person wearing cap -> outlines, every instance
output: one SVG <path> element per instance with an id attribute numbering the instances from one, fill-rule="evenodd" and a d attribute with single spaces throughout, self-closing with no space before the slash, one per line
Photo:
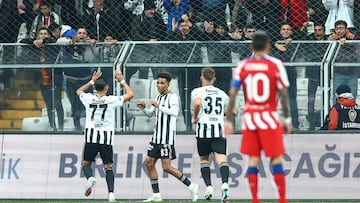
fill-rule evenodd
<path id="1" fill-rule="evenodd" d="M 360 129 L 360 106 L 357 104 L 349 86 L 345 84 L 341 84 L 336 90 L 335 97 L 336 95 L 336 104 L 332 106 L 332 107 L 329 113 L 329 117 L 328 130 L 335 130 L 356 129 Z"/>

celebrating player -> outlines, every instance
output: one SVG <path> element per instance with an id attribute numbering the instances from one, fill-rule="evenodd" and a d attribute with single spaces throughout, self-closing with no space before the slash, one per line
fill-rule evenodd
<path id="1" fill-rule="evenodd" d="M 276 185 L 277 185 L 280 199 L 279 203 L 287 203 L 286 195 L 285 176 L 282 164 L 283 155 L 285 151 L 282 136 L 282 127 L 285 133 L 290 133 L 291 129 L 291 121 L 287 88 L 289 83 L 285 68 L 281 61 L 268 55 L 271 46 L 269 37 L 264 31 L 257 31 L 254 35 L 251 47 L 255 55 L 254 57 L 243 61 L 238 64 L 234 73 L 229 94 L 230 98 L 227 110 L 227 117 L 225 123 L 225 133 L 229 135 L 234 132 L 232 121 L 232 111 L 237 93 L 243 82 L 243 87 L 245 98 L 245 106 L 243 115 L 241 152 L 250 156 L 249 161 L 248 168 L 246 173 L 252 195 L 252 203 L 259 203 L 260 201 L 257 196 L 258 186 L 258 168 L 260 161 L 260 153 L 263 149 L 266 156 L 271 158 L 271 163 L 272 171 Z M 281 127 L 279 115 L 277 109 L 278 93 L 280 97 L 284 119 Z"/>
<path id="2" fill-rule="evenodd" d="M 210 154 L 214 152 L 215 160 L 219 166 L 222 182 L 221 188 L 222 192 L 221 202 L 228 202 L 228 188 L 229 168 L 226 155 L 226 140 L 222 136 L 222 132 L 224 128 L 224 111 L 229 99 L 228 95 L 225 92 L 218 88 L 213 86 L 216 79 L 215 74 L 215 70 L 212 68 L 202 68 L 200 79 L 202 86 L 193 90 L 191 94 L 191 98 L 193 102 L 193 114 L 192 123 L 196 125 L 196 131 L 197 145 L 200 161 L 201 174 L 207 187 L 205 193 L 205 200 L 211 200 L 213 193 L 213 188 L 211 183 L 210 162 Z"/>
<path id="3" fill-rule="evenodd" d="M 193 201 L 197 201 L 198 197 L 198 185 L 193 183 L 181 172 L 178 169 L 171 166 L 171 160 L 176 158 L 175 148 L 176 122 L 176 118 L 179 113 L 179 104 L 178 96 L 173 92 L 168 90 L 171 79 L 170 73 L 166 72 L 160 72 L 157 77 L 157 88 L 159 93 L 156 97 L 156 99 L 149 102 L 151 106 L 150 108 L 145 108 L 147 103 L 143 102 L 138 103 L 137 106 L 142 109 L 147 116 L 152 116 L 154 113 L 156 117 L 154 132 L 150 142 L 147 154 L 146 165 L 148 170 L 153 193 L 148 199 L 144 200 L 145 202 L 158 201 L 162 201 L 159 189 L 158 174 L 155 165 L 157 160 L 161 159 L 162 169 L 177 178 L 186 185 L 191 192 Z"/>
<path id="4" fill-rule="evenodd" d="M 126 93 L 121 96 L 106 96 L 109 87 L 105 79 L 101 77 L 102 73 L 101 71 L 97 71 L 92 75 L 92 79 L 87 83 L 80 87 L 76 92 L 86 109 L 85 140 L 85 144 L 83 152 L 82 170 L 88 182 L 85 191 L 85 196 L 89 196 L 91 193 L 96 181 L 92 174 L 91 164 L 99 152 L 104 165 L 104 169 L 106 173 L 106 180 L 108 188 L 108 198 L 109 202 L 115 202 L 114 189 L 114 173 L 112 169 L 113 157 L 113 148 L 115 128 L 115 108 L 123 105 L 127 101 L 131 99 L 134 95 L 128 84 L 126 83 L 122 74 L 119 70 L 115 72 L 115 78 L 125 89 Z M 92 84 L 97 94 L 88 93 L 84 93 Z"/>

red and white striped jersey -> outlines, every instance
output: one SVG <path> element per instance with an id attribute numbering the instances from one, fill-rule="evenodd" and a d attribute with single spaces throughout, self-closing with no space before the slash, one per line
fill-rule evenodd
<path id="1" fill-rule="evenodd" d="M 277 111 L 278 95 L 278 90 L 289 87 L 289 82 L 285 68 L 282 62 L 278 59 L 268 56 L 264 56 L 247 59 L 240 62 L 237 66 L 232 79 L 240 82 L 237 84 L 243 84 L 243 87 L 245 99 L 245 104 L 243 120 L 242 129 L 253 130 L 261 129 L 264 130 L 277 128 L 279 125 L 279 115 Z"/>

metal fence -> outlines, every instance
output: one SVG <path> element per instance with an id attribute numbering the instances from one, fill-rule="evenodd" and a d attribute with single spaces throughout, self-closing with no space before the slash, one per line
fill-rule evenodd
<path id="1" fill-rule="evenodd" d="M 93 46 L 86 43 L 77 43 L 70 45 L 47 44 L 40 48 L 20 43 L 12 44 L 0 44 L 0 77 L 1 101 L 1 128 L 6 131 L 19 130 L 27 130 L 50 131 L 54 130 L 49 123 L 49 114 L 53 115 L 55 124 L 60 125 L 56 118 L 59 113 L 55 105 L 46 107 L 44 100 L 52 94 L 55 86 L 62 90 L 60 96 L 51 96 L 49 100 L 60 100 L 64 110 L 64 131 L 74 131 L 78 130 L 74 121 L 78 119 L 82 127 L 84 120 L 84 114 L 81 109 L 72 102 L 75 91 L 68 85 L 74 83 L 74 77 L 84 83 L 88 81 L 92 71 L 100 68 L 105 74 L 109 81 L 113 81 L 113 69 L 123 70 L 127 81 L 135 92 L 135 97 L 123 108 L 117 112 L 116 131 L 152 131 L 153 119 L 146 117 L 136 106 L 137 101 L 154 99 L 157 92 L 154 78 L 159 71 L 167 70 L 174 76 L 170 88 L 180 96 L 181 113 L 178 119 L 178 131 L 192 131 L 190 93 L 192 89 L 200 85 L 199 80 L 201 67 L 215 67 L 217 74 L 217 86 L 227 92 L 233 68 L 240 59 L 251 56 L 249 48 L 249 41 L 220 41 L 216 42 L 188 41 L 140 42 L 128 41 L 113 43 L 97 43 Z M 333 103 L 335 81 L 340 80 L 344 83 L 355 81 L 355 83 L 348 83 L 352 88 L 354 95 L 358 95 L 358 70 L 360 65 L 359 58 L 360 41 L 349 41 L 342 45 L 337 42 L 325 41 L 292 41 L 286 48 L 284 52 L 273 49 L 271 54 L 283 60 L 287 70 L 290 82 L 290 89 L 291 107 L 294 127 L 298 130 L 304 131 L 318 129 Z M 44 94 L 41 76 L 45 68 L 54 76 L 53 84 L 48 84 L 48 92 Z M 122 91 L 119 85 L 112 84 L 109 92 L 119 95 Z M 240 90 L 237 105 L 241 112 L 244 105 L 243 94 Z M 240 112 L 236 118 L 236 127 L 240 129 L 241 117 Z M 345 79 L 337 74 L 345 71 L 350 71 Z"/>

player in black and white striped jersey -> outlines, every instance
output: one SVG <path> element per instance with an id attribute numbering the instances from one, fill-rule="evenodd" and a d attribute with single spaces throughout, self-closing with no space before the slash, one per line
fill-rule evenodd
<path id="1" fill-rule="evenodd" d="M 147 154 L 146 165 L 148 170 L 153 193 L 148 199 L 144 200 L 144 202 L 158 201 L 162 201 L 159 189 L 158 176 L 155 166 L 157 160 L 161 159 L 163 170 L 177 178 L 187 186 L 191 192 L 193 201 L 197 201 L 198 197 L 198 185 L 192 182 L 181 172 L 176 168 L 171 165 L 171 160 L 176 158 L 175 148 L 176 122 L 176 118 L 179 113 L 179 104 L 178 96 L 173 92 L 169 90 L 169 86 L 171 79 L 170 73 L 166 72 L 160 72 L 157 77 L 157 88 L 159 93 L 154 100 L 149 101 L 150 107 L 146 109 L 146 102 L 141 102 L 136 105 L 142 109 L 146 115 L 150 117 L 155 114 L 156 118 L 155 122 L 154 133 L 150 142 Z"/>
<path id="2" fill-rule="evenodd" d="M 109 202 L 115 202 L 114 191 L 114 174 L 112 169 L 113 157 L 113 148 L 115 128 L 115 112 L 116 108 L 122 106 L 127 101 L 131 99 L 134 95 L 128 84 L 126 83 L 122 74 L 120 71 L 115 71 L 115 78 L 125 89 L 126 93 L 121 96 L 106 96 L 109 86 L 104 78 L 101 77 L 102 73 L 99 69 L 98 71 L 94 72 L 90 81 L 79 88 L 76 93 L 85 107 L 86 111 L 85 136 L 85 144 L 83 152 L 82 169 L 83 172 L 88 181 L 88 184 L 85 189 L 85 196 L 89 196 L 96 181 L 92 174 L 91 164 L 99 152 L 104 165 L 104 169 L 106 173 L 106 179 L 109 195 Z M 93 85 L 93 86 L 96 91 L 96 94 L 84 92 Z"/>
<path id="3" fill-rule="evenodd" d="M 224 118 L 227 102 L 228 104 L 229 99 L 228 95 L 223 91 L 213 85 L 216 79 L 215 74 L 215 70 L 212 68 L 202 68 L 200 79 L 202 87 L 196 88 L 191 92 L 191 98 L 193 105 L 193 115 L 192 122 L 196 127 L 197 146 L 200 159 L 200 163 L 201 173 L 206 186 L 205 197 L 206 200 L 211 200 L 213 193 L 213 188 L 211 183 L 210 162 L 210 154 L 213 153 L 216 161 L 219 166 L 222 180 L 222 199 L 221 197 L 222 202 L 228 202 L 228 193 L 229 185 L 228 187 L 229 170 L 226 153 L 227 145 L 226 139 L 222 138 L 224 126 Z"/>

